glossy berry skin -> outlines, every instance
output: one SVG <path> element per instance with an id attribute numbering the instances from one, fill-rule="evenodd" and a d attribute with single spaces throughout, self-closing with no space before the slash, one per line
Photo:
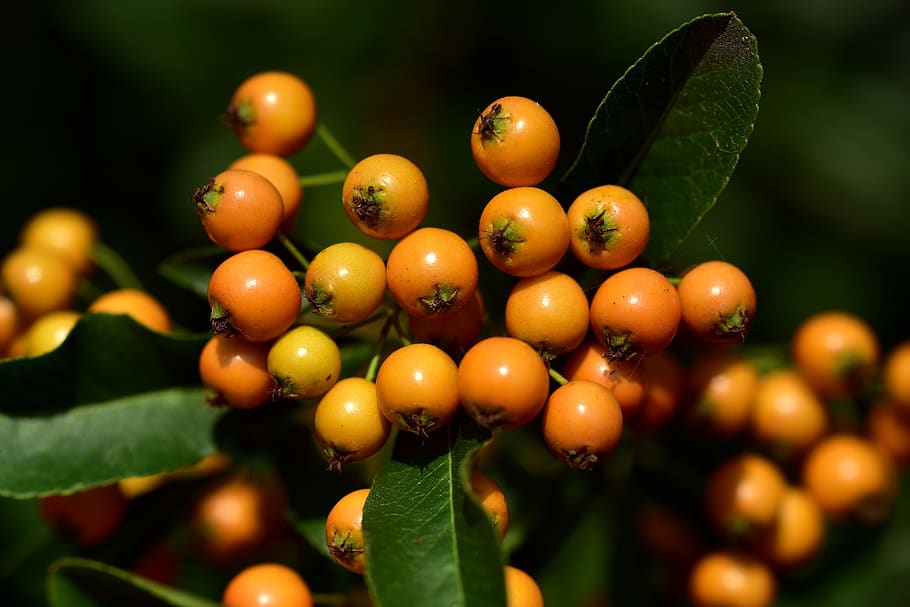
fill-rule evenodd
<path id="1" fill-rule="evenodd" d="M 268 71 L 253 75 L 241 83 L 235 91 L 225 113 L 224 119 L 232 127 L 240 142 L 250 152 L 270 153 L 282 156 L 288 156 L 298 151 L 309 142 L 317 126 L 317 106 L 315 96 L 308 84 L 294 74 L 276 71 Z"/>
<path id="2" fill-rule="evenodd" d="M 883 388 L 888 397 L 892 399 L 910 414 L 910 340 L 906 340 L 893 347 L 888 351 L 882 367 L 882 374 Z"/>
<path id="3" fill-rule="evenodd" d="M 16 337 L 19 331 L 19 314 L 13 301 L 7 297 L 0 295 L 0 360 L 4 357 L 5 353 Z"/>
<path id="4" fill-rule="evenodd" d="M 248 341 L 240 337 L 227 337 L 223 335 L 214 335 L 207 341 L 201 352 L 198 364 L 200 378 L 206 390 L 206 402 L 213 406 L 228 406 L 240 409 L 249 409 L 263 405 L 271 400 L 272 380 L 267 367 L 269 344 Z"/>
<path id="5" fill-rule="evenodd" d="M 363 511 L 364 505 L 369 494 L 369 489 L 358 489 L 342 497 L 331 510 L 327 517 L 325 527 L 325 538 L 330 553 L 334 560 L 353 573 L 364 574 L 366 565 L 365 547 L 362 524 Z"/>
<path id="6" fill-rule="evenodd" d="M 386 290 L 386 267 L 381 257 L 371 249 L 354 242 L 341 242 L 326 247 L 312 259 L 306 273 L 304 284 L 304 293 L 314 311 L 322 317 L 341 322 L 356 322 L 366 319 L 378 309 L 384 298 Z"/>
<path id="7" fill-rule="evenodd" d="M 877 369 L 879 360 L 879 345 L 876 335 L 868 324 L 854 314 L 840 311 L 827 311 L 814 314 L 798 326 L 791 339 L 791 355 L 796 368 L 814 390 L 824 398 L 836 398 L 856 395 L 866 387 Z"/>
<path id="8" fill-rule="evenodd" d="M 732 353 L 726 352 L 719 352 L 695 359 L 687 371 L 687 386 L 690 401 L 689 420 L 697 431 L 709 436 L 721 438 L 729 438 L 745 434 L 749 427 L 756 390 L 759 384 L 758 370 L 754 364 Z"/>
<path id="9" fill-rule="evenodd" d="M 889 512 L 897 490 L 897 476 L 893 461 L 869 439 L 856 435 L 838 433 L 830 435 L 816 445 L 803 461 L 802 474 L 803 484 L 826 516 L 836 520 L 869 523 L 881 522 Z"/>
<path id="10" fill-rule="evenodd" d="M 39 498 L 38 502 L 40 514 L 45 522 L 58 534 L 65 539 L 84 546 L 96 546 L 112 536 L 119 528 L 127 514 L 127 502 L 116 483 L 92 488 L 69 494 L 51 495 Z"/>
<path id="11" fill-rule="evenodd" d="M 0 265 L 0 278 L 8 296 L 15 302 L 18 313 L 23 319 L 31 320 L 49 312 L 68 308 L 73 301 L 77 280 L 77 276 L 71 267 L 58 256 L 42 249 L 18 248 L 7 254 Z"/>
<path id="12" fill-rule="evenodd" d="M 573 255 L 586 266 L 602 270 L 613 270 L 626 266 L 639 257 L 647 245 L 650 235 L 650 220 L 646 207 L 637 196 L 626 188 L 616 185 L 602 185 L 585 191 L 574 200 L 567 210 L 571 240 L 570 247 Z"/>
<path id="13" fill-rule="evenodd" d="M 283 212 L 280 228 L 285 233 L 290 235 L 293 231 L 294 223 L 303 199 L 303 190 L 297 170 L 288 160 L 281 156 L 263 153 L 251 153 L 238 158 L 229 165 L 228 169 L 241 169 L 254 172 L 268 179 L 281 195 Z"/>
<path id="14" fill-rule="evenodd" d="M 463 306 L 454 312 L 437 318 L 414 315 L 408 315 L 408 325 L 412 341 L 430 343 L 442 349 L 456 360 L 460 360 L 463 355 L 479 338 L 483 332 L 485 309 L 481 293 L 478 289 L 472 298 Z"/>
<path id="15" fill-rule="evenodd" d="M 756 295 L 751 282 L 743 271 L 731 264 L 723 261 L 710 261 L 699 264 L 684 274 L 680 280 L 678 287 L 682 315 L 681 322 L 690 334 L 701 340 L 714 343 L 743 341 L 751 327 L 756 311 Z"/>
<path id="16" fill-rule="evenodd" d="M 742 551 L 716 550 L 704 555 L 695 563 L 690 573 L 689 584 L 689 597 L 694 607 L 771 607 L 774 603 L 777 591 L 777 582 L 771 568 L 758 558 Z"/>
<path id="17" fill-rule="evenodd" d="M 213 243 L 227 250 L 236 252 L 245 250 L 262 248 L 271 241 L 283 220 L 284 208 L 280 191 L 265 177 L 252 171 L 240 169 L 228 169 L 211 178 L 204 186 L 196 189 L 193 195 L 196 211 L 205 232 Z"/>
<path id="18" fill-rule="evenodd" d="M 778 369 L 762 376 L 755 391 L 750 420 L 752 437 L 761 445 L 783 461 L 793 461 L 800 458 L 829 431 L 828 409 L 800 375 L 789 369 Z"/>
<path id="19" fill-rule="evenodd" d="M 536 276 L 552 269 L 563 257 L 569 246 L 569 225 L 566 214 L 558 200 L 544 190 L 534 187 L 517 187 L 504 190 L 496 195 L 484 206 L 479 221 L 479 239 L 482 251 L 489 261 L 498 269 L 513 276 L 522 277 Z"/>
<path id="20" fill-rule="evenodd" d="M 816 556 L 821 549 L 826 536 L 826 523 L 822 511 L 808 492 L 803 488 L 796 486 L 789 486 L 784 492 L 777 517 L 768 528 L 764 529 L 757 535 L 755 543 L 758 553 L 775 566 L 784 569 L 794 568 L 804 564 Z"/>
<path id="21" fill-rule="evenodd" d="M 560 137 L 558 127 L 550 114 L 536 102 L 522 96 L 506 96 L 498 99 L 488 105 L 480 114 L 474 124 L 471 135 L 470 146 L 475 163 L 482 173 L 493 182 L 506 187 L 535 186 L 541 183 L 551 172 L 558 158 L 560 147 Z"/>
<path id="22" fill-rule="evenodd" d="M 30 325 L 25 334 L 26 346 L 25 356 L 38 356 L 54 350 L 62 344 L 82 315 L 79 311 L 67 310 L 59 310 L 54 312 L 50 312 L 38 318 Z"/>
<path id="23" fill-rule="evenodd" d="M 548 399 L 542 414 L 543 437 L 550 450 L 572 468 L 586 470 L 591 469 L 616 448 L 622 435 L 623 423 L 622 409 L 615 396 L 604 386 L 595 382 L 580 380 L 570 382 L 554 390 Z"/>
<path id="24" fill-rule="evenodd" d="M 234 254 L 216 267 L 208 285 L 208 300 L 212 308 L 211 319 L 213 332 L 217 334 L 238 335 L 250 341 L 265 342 L 277 338 L 290 328 L 297 319 L 301 307 L 302 295 L 296 279 L 279 257 L 267 251 L 254 249 Z"/>
<path id="25" fill-rule="evenodd" d="M 876 401 L 866 415 L 867 428 L 866 432 L 869 438 L 877 447 L 890 456 L 897 465 L 903 467 L 910 463 L 910 414 L 906 409 L 906 405 L 886 396 Z"/>
<path id="26" fill-rule="evenodd" d="M 549 374 L 545 364 L 535 350 L 523 341 L 514 338 L 497 336 L 484 339 L 478 342 L 466 352 L 458 366 L 458 386 L 461 405 L 479 424 L 491 429 L 503 429 L 519 427 L 531 421 L 543 408 L 549 395 Z"/>
<path id="27" fill-rule="evenodd" d="M 380 365 L 376 378 L 376 388 L 379 407 L 382 413 L 388 420 L 402 429 L 424 437 L 448 424 L 459 410 L 458 369 L 452 358 L 441 349 L 431 344 L 413 343 L 402 347 L 390 353 Z"/>
<path id="28" fill-rule="evenodd" d="M 378 406 L 376 384 L 361 377 L 348 377 L 342 379 L 332 386 L 320 400 L 315 410 L 314 425 L 315 434 L 329 463 L 329 470 L 340 470 L 344 463 L 363 460 L 379 451 L 389 437 L 391 425 Z"/>
<path id="29" fill-rule="evenodd" d="M 392 249 L 387 259 L 386 270 L 387 285 L 393 297 L 407 314 L 426 317 L 440 317 L 461 308 L 475 295 L 479 277 L 478 265 L 474 253 L 466 241 L 452 231 L 433 227 L 426 227 L 415 230 L 400 240 Z"/>
<path id="30" fill-rule="evenodd" d="M 350 170 L 342 187 L 342 200 L 344 211 L 357 229 L 367 236 L 383 240 L 393 240 L 401 238 L 416 229 L 426 215 L 429 202 L 429 192 L 426 180 L 421 170 L 407 158 L 393 154 L 376 154 L 363 159 Z"/>
<path id="31" fill-rule="evenodd" d="M 164 306 L 158 299 L 147 292 L 137 289 L 124 288 L 110 291 L 101 295 L 90 304 L 87 311 L 94 313 L 122 314 L 127 315 L 150 330 L 162 333 L 170 332 L 172 325 L 170 315 Z"/>
<path id="32" fill-rule="evenodd" d="M 709 476 L 705 492 L 707 510 L 710 521 L 725 536 L 738 539 L 751 536 L 772 523 L 777 515 L 786 486 L 784 475 L 775 463 L 763 456 L 751 453 L 744 453 L 729 458 L 718 465 Z"/>
<path id="33" fill-rule="evenodd" d="M 230 580 L 224 591 L 221 604 L 225 607 L 312 607 L 314 604 L 311 592 L 305 581 L 292 568 L 276 563 L 260 563 L 243 569 Z"/>
<path id="34" fill-rule="evenodd" d="M 544 600 L 542 592 L 534 579 L 528 574 L 522 570 L 512 566 L 505 566 L 504 571 L 504 576 L 507 599 L 507 607 L 544 607 Z"/>
<path id="35" fill-rule="evenodd" d="M 537 276 L 520 279 L 513 287 L 506 301 L 505 312 L 505 321 L 508 334 L 530 344 L 547 360 L 571 351 L 578 347 L 588 334 L 589 322 L 589 304 L 583 289 L 574 278 L 561 272 L 549 271 Z"/>
<path id="36" fill-rule="evenodd" d="M 562 375 L 569 380 L 585 380 L 597 382 L 610 390 L 617 399 L 622 410 L 624 420 L 634 418 L 643 404 L 647 394 L 646 378 L 643 366 L 636 361 L 611 360 L 605 357 L 605 347 L 592 337 L 588 337 L 581 345 L 565 355 L 561 368 Z"/>
<path id="37" fill-rule="evenodd" d="M 659 352 L 668 346 L 675 336 L 678 329 L 681 315 L 680 300 L 675 287 L 661 273 L 648 268 L 636 267 L 622 270 L 612 275 L 601 284 L 591 301 L 590 314 L 591 326 L 595 336 L 605 347 L 608 358 L 629 360 Z"/>
<path id="38" fill-rule="evenodd" d="M 24 225 L 20 233 L 20 242 L 23 247 L 41 249 L 54 254 L 65 262 L 78 274 L 83 275 L 89 272 L 92 267 L 92 256 L 98 240 L 98 228 L 93 219 L 84 212 L 74 208 L 55 207 L 42 210 L 31 217 Z"/>
<path id="39" fill-rule="evenodd" d="M 473 494 L 489 516 L 500 541 L 504 538 L 508 530 L 510 519 L 508 504 L 504 492 L 498 483 L 488 475 L 474 468 L 469 475 L 470 487 Z"/>
<path id="40" fill-rule="evenodd" d="M 341 353 L 335 341 L 324 332 L 314 327 L 303 325 L 291 329 L 276 340 L 269 350 L 268 359 L 268 369 L 275 385 L 273 392 L 273 398 L 303 399 L 319 397 L 327 392 L 339 379 L 341 372 Z"/>

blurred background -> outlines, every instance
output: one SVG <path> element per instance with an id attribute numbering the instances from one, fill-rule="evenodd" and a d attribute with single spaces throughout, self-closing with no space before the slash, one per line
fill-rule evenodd
<path id="1" fill-rule="evenodd" d="M 2 122 L 3 144 L 0 244 L 12 250 L 21 224 L 40 207 L 64 205 L 86 209 L 98 220 L 103 240 L 123 255 L 153 291 L 169 304 L 178 322 L 193 330 L 206 330 L 206 304 L 169 284 L 157 275 L 159 262 L 179 250 L 208 244 L 192 208 L 191 192 L 245 151 L 219 118 L 237 84 L 255 72 L 274 69 L 296 72 L 310 83 L 319 100 L 321 120 L 356 158 L 387 151 L 410 157 L 427 174 L 432 200 L 427 222 L 472 234 L 481 208 L 498 189 L 480 174 L 469 155 L 468 136 L 478 110 L 500 95 L 517 94 L 537 99 L 557 119 L 563 138 L 563 152 L 553 180 L 568 168 L 583 140 L 587 121 L 614 80 L 653 43 L 676 26 L 703 13 L 733 9 L 757 37 L 764 70 L 761 106 L 754 134 L 726 191 L 672 261 L 676 271 L 705 258 L 723 258 L 742 267 L 752 278 L 760 300 L 753 341 L 783 344 L 803 318 L 821 309 L 842 308 L 867 318 L 885 348 L 910 335 L 910 315 L 905 310 L 910 247 L 910 4 L 904 0 L 771 0 L 733 3 L 690 0 L 531 2 L 524 0 L 441 2 L 387 0 L 383 2 L 246 0 L 41 0 L 4 7 Z M 347 222 L 338 203 L 340 185 L 307 190 L 296 236 L 313 248 L 343 239 L 363 239 Z M 325 147 L 318 140 L 291 159 L 302 175 L 341 168 Z"/>

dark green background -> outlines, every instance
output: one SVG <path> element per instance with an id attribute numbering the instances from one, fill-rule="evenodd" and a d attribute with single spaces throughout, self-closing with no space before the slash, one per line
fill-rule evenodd
<path id="1" fill-rule="evenodd" d="M 612 82 L 655 41 L 681 23 L 703 13 L 734 9 L 756 36 L 765 72 L 761 108 L 753 137 L 726 192 L 674 261 L 676 271 L 698 260 L 722 257 L 743 267 L 753 279 L 760 300 L 754 342 L 784 342 L 801 320 L 814 311 L 841 307 L 867 318 L 886 347 L 910 336 L 904 296 L 910 250 L 910 5 L 904 0 L 772 0 L 732 3 L 683 0 L 531 2 L 518 0 L 447 2 L 388 0 L 381 2 L 242 0 L 75 0 L 20 3 L 4 9 L 3 62 L 0 242 L 8 251 L 25 219 L 41 207 L 71 204 L 95 215 L 105 241 L 122 253 L 187 328 L 205 329 L 206 304 L 168 285 L 154 273 L 161 259 L 183 248 L 207 244 L 191 207 L 191 191 L 244 151 L 218 119 L 237 83 L 258 70 L 281 69 L 301 74 L 317 93 L 322 119 L 357 158 L 376 152 L 404 153 L 425 171 L 433 196 L 428 224 L 452 226 L 469 235 L 484 203 L 498 190 L 473 167 L 467 138 L 477 111 L 499 95 L 518 94 L 533 97 L 550 110 L 562 130 L 563 152 L 557 175 L 574 159 L 589 118 Z M 308 190 L 297 236 L 314 245 L 357 236 L 341 213 L 337 187 Z M 320 143 L 291 158 L 302 174 L 340 168 Z M 30 510 L 3 507 L 0 538 L 5 543 L 18 527 L 35 523 Z M 881 565 L 908 553 L 892 540 L 880 558 L 861 553 L 857 560 L 875 559 L 871 570 L 887 577 Z M 40 592 L 40 579 L 26 585 Z"/>

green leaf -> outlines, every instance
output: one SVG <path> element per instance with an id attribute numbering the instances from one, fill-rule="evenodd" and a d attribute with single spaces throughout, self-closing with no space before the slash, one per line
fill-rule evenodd
<path id="1" fill-rule="evenodd" d="M 157 607 L 161 606 L 182 607 L 217 607 L 218 603 L 159 584 L 143 577 L 100 562 L 81 558 L 63 558 L 50 565 L 47 582 L 47 598 L 51 607 L 106 607 L 112 605 L 129 605 L 133 607 Z"/>
<path id="2" fill-rule="evenodd" d="M 39 357 L 0 362 L 0 389 L 4 395 L 0 410 L 0 494 L 22 498 L 55 493 L 70 492 L 132 476 L 139 476 L 186 466 L 215 451 L 212 428 L 223 412 L 206 406 L 198 377 L 198 356 L 207 337 L 156 334 L 124 315 L 92 314 L 82 317 L 60 348 Z"/>
<path id="3" fill-rule="evenodd" d="M 367 583 L 378 606 L 445 607 L 499 607 L 505 603 L 502 565 L 497 537 L 488 516 L 467 488 L 472 455 L 489 439 L 489 434 L 462 415 L 446 429 L 433 434 L 425 440 L 405 432 L 399 434 L 392 460 L 377 473 L 364 508 L 363 525 L 366 545 Z"/>
<path id="4" fill-rule="evenodd" d="M 185 250 L 174 254 L 167 258 L 159 264 L 158 271 L 166 279 L 177 286 L 202 297 L 207 298 L 209 280 L 215 268 L 226 257 L 226 251 L 222 248 L 213 245 Z"/>
<path id="5" fill-rule="evenodd" d="M 637 194 L 648 207 L 651 221 L 651 238 L 643 256 L 655 267 L 664 264 L 713 205 L 728 182 L 753 129 L 758 110 L 762 72 L 754 36 L 733 13 L 703 15 L 674 30 L 647 51 L 610 89 L 590 122 L 582 149 L 560 184 L 562 199 L 569 201 L 591 187 L 611 183 L 625 186 Z"/>

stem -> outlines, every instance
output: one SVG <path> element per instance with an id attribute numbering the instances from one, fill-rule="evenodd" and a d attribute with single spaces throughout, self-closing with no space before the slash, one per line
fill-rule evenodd
<path id="1" fill-rule="evenodd" d="M 561 385 L 566 385 L 570 381 L 557 371 L 554 368 L 550 367 L 549 372 L 550 377 L 554 379 L 558 383 Z"/>
<path id="2" fill-rule="evenodd" d="M 341 326 L 336 330 L 332 331 L 332 337 L 335 339 L 342 337 L 362 327 L 370 324 L 384 317 L 388 313 L 384 311 L 380 311 L 362 320 Z"/>
<path id="3" fill-rule="evenodd" d="M 300 264 L 304 270 L 307 270 L 309 266 L 309 262 L 292 241 L 282 231 L 277 231 L 275 237 L 295 259 Z"/>
<path id="4" fill-rule="evenodd" d="M 370 362 L 368 369 L 365 375 L 365 379 L 374 382 L 382 356 L 381 355 L 390 329 L 398 323 L 398 317 L 400 310 L 397 306 L 389 310 L 380 331 L 379 337 L 377 341 L 376 351 Z"/>
<path id="5" fill-rule="evenodd" d="M 667 279 L 672 285 L 677 286 L 678 286 L 681 280 L 681 277 L 672 277 L 668 276 Z"/>
<path id="6" fill-rule="evenodd" d="M 93 249 L 92 258 L 93 262 L 106 273 L 119 288 L 143 289 L 142 283 L 123 258 L 115 251 L 104 243 L 99 241 Z"/>
<path id="7" fill-rule="evenodd" d="M 299 179 L 300 184 L 303 188 L 327 185 L 332 185 L 343 182 L 347 175 L 348 171 L 334 171 L 330 172 L 301 176 Z"/>
<path id="8" fill-rule="evenodd" d="M 479 236 L 476 235 L 469 238 L 465 239 L 470 248 L 474 251 L 480 250 L 480 243 Z"/>
<path id="9" fill-rule="evenodd" d="M 357 163 L 354 159 L 324 124 L 319 123 L 316 130 L 317 135 L 332 152 L 336 157 L 347 169 L 351 169 Z"/>
<path id="10" fill-rule="evenodd" d="M 377 352 L 371 359 L 367 370 L 364 377 L 367 381 L 374 382 L 376 377 L 381 359 L 381 355 Z"/>

